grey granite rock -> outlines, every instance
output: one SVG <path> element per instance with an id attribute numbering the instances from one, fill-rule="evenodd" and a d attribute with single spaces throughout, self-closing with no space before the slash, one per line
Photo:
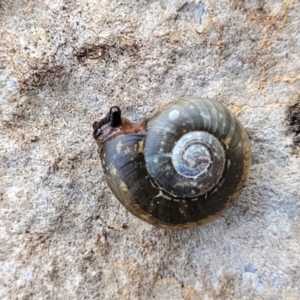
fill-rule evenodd
<path id="1" fill-rule="evenodd" d="M 298 120 L 295 109 L 300 101 L 300 5 L 298 0 L 273 1 L 181 1 L 177 0 L 73 1 L 14 1 L 0 1 L 0 105 L 1 115 L 0 140 L 0 299 L 296 299 L 300 299 L 300 209 L 300 151 L 297 142 L 297 127 L 290 119 Z M 185 94 L 216 98 L 230 108 L 247 127 L 253 150 L 253 163 L 247 184 L 239 199 L 229 211 L 208 225 L 191 230 L 175 232 L 157 229 L 131 216 L 114 197 L 104 181 L 96 145 L 92 138 L 92 123 L 104 115 L 112 104 L 119 105 L 132 120 L 138 121 L 153 114 L 163 104 Z"/>

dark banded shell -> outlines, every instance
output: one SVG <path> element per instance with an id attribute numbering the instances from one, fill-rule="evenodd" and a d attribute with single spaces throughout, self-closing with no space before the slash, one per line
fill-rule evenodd
<path id="1" fill-rule="evenodd" d="M 119 201 L 135 216 L 155 226 L 172 229 L 182 229 L 195 227 L 206 223 L 214 219 L 230 207 L 240 194 L 248 174 L 251 160 L 251 152 L 247 133 L 239 121 L 227 108 L 217 101 L 193 97 L 185 97 L 172 102 L 164 106 L 161 111 L 148 120 L 146 132 L 117 135 L 103 143 L 101 151 L 101 160 L 105 176 L 108 184 Z"/>

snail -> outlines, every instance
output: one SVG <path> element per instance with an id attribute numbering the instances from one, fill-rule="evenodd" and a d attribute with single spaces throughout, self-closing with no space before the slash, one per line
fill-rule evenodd
<path id="1" fill-rule="evenodd" d="M 202 225 L 214 219 L 228 209 L 238 197 L 242 190 L 248 174 L 251 162 L 251 150 L 249 140 L 245 129 L 236 117 L 223 105 L 215 100 L 186 96 L 172 102 L 162 107 L 160 111 L 150 118 L 138 124 L 134 124 L 122 115 L 119 106 L 113 106 L 103 119 L 93 124 L 93 136 L 100 148 L 100 157 L 106 181 L 116 197 L 127 210 L 137 217 L 157 227 L 168 229 L 186 229 Z"/>

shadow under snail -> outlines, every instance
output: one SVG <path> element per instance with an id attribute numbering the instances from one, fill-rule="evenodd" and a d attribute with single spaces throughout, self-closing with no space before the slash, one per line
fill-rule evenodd
<path id="1" fill-rule="evenodd" d="M 137 124 L 131 123 L 127 118 L 121 117 L 121 111 L 119 107 L 113 106 L 105 118 L 93 124 L 93 136 L 100 148 L 100 156 L 106 180 L 117 199 L 135 216 L 151 224 L 162 228 L 173 229 L 186 229 L 202 225 L 214 219 L 230 207 L 239 195 L 247 178 L 251 161 L 251 151 L 248 136 L 243 126 L 227 108 L 216 100 L 187 96 L 174 101 L 166 105 L 152 117 Z"/>

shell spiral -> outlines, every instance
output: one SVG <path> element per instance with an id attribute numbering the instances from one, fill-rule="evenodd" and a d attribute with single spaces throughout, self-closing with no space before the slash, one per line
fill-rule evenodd
<path id="1" fill-rule="evenodd" d="M 120 121 L 106 137 L 99 137 L 109 122 L 109 117 L 104 121 L 94 124 L 94 136 L 101 149 L 100 156 L 106 180 L 118 200 L 133 214 L 139 218 L 155 226 L 172 229 L 182 229 L 195 227 L 206 223 L 212 220 L 229 208 L 239 195 L 247 178 L 251 161 L 251 152 L 249 140 L 246 131 L 240 122 L 227 108 L 217 101 L 194 97 L 183 97 L 166 105 L 157 113 L 139 126 L 127 127 Z"/>

